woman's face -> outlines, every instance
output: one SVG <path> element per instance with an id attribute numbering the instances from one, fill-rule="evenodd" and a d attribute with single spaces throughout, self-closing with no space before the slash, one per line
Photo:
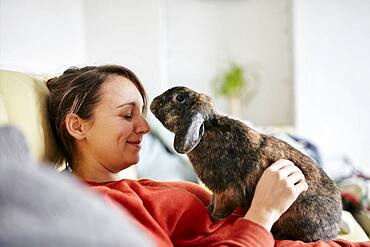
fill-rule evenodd
<path id="1" fill-rule="evenodd" d="M 92 119 L 87 120 L 86 141 L 85 150 L 87 154 L 111 172 L 118 172 L 138 162 L 139 160 L 139 152 L 141 148 L 141 142 L 144 134 L 149 132 L 150 128 L 143 115 L 142 116 L 143 100 L 141 94 L 132 82 L 128 79 L 122 76 L 112 76 L 103 84 L 100 90 L 101 97 L 94 109 Z"/>

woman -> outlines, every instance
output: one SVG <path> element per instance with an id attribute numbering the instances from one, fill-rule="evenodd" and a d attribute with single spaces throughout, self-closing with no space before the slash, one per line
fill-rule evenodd
<path id="1" fill-rule="evenodd" d="M 149 180 L 120 180 L 118 173 L 139 161 L 139 153 L 143 136 L 151 130 L 145 119 L 147 104 L 145 91 L 139 80 L 133 72 L 124 67 L 113 65 L 100 66 L 68 69 L 59 77 L 48 80 L 47 84 L 50 90 L 49 107 L 51 123 L 63 154 L 60 162 L 67 162 L 74 174 L 89 185 L 95 190 L 100 192 L 112 199 L 131 214 L 138 224 L 143 227 L 159 246 L 217 246 L 221 245 L 232 246 L 273 246 L 275 242 L 270 232 L 272 225 L 283 214 L 302 192 L 308 188 L 302 173 L 291 161 L 279 160 L 266 170 L 258 183 L 251 206 L 247 212 L 238 209 L 230 216 L 218 222 L 211 222 L 207 207 L 210 201 L 210 194 L 199 186 L 185 182 L 173 182 L 161 183 Z M 334 246 L 347 243 L 344 241 L 319 242 L 318 244 Z M 303 242 L 276 241 L 277 244 L 303 245 Z"/>

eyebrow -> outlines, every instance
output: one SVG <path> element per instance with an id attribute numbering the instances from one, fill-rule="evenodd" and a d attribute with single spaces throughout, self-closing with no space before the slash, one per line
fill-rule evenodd
<path id="1" fill-rule="evenodd" d="M 125 103 L 118 106 L 116 107 L 119 108 L 129 105 L 132 106 L 136 106 L 136 103 L 134 102 L 128 102 L 130 103 Z"/>

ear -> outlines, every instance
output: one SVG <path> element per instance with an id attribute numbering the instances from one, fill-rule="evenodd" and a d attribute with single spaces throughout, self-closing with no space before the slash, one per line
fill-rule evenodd
<path id="1" fill-rule="evenodd" d="M 174 146 L 175 150 L 179 153 L 187 153 L 197 146 L 201 139 L 204 133 L 204 118 L 203 114 L 199 113 L 195 113 L 190 119 L 181 124 L 180 128 L 179 130 L 175 132 Z"/>
<path id="2" fill-rule="evenodd" d="M 68 113 L 65 120 L 66 128 L 69 134 L 77 140 L 80 140 L 85 138 L 85 135 L 83 125 L 83 120 L 77 115 L 73 113 Z"/>

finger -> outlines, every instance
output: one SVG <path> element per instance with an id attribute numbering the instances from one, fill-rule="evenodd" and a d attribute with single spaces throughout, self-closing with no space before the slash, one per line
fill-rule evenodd
<path id="1" fill-rule="evenodd" d="M 291 174 L 287 177 L 287 181 L 290 185 L 294 185 L 300 182 L 305 182 L 305 178 L 303 174 L 301 173 L 303 172 L 298 171 L 296 172 L 295 172 Z"/>
<path id="2" fill-rule="evenodd" d="M 292 164 L 282 167 L 279 171 L 280 175 L 283 177 L 287 177 L 294 173 L 299 172 L 297 173 L 302 173 L 300 169 L 292 163 Z"/>
<path id="3" fill-rule="evenodd" d="M 303 192 L 308 190 L 308 185 L 305 181 L 301 181 L 294 186 L 295 190 L 295 191 L 297 194 L 298 195 L 302 193 Z"/>
<path id="4" fill-rule="evenodd" d="M 284 159 L 281 159 L 277 161 L 270 165 L 269 169 L 273 170 L 274 171 L 280 170 L 282 168 L 286 166 L 293 165 L 294 165 L 292 161 Z"/>

